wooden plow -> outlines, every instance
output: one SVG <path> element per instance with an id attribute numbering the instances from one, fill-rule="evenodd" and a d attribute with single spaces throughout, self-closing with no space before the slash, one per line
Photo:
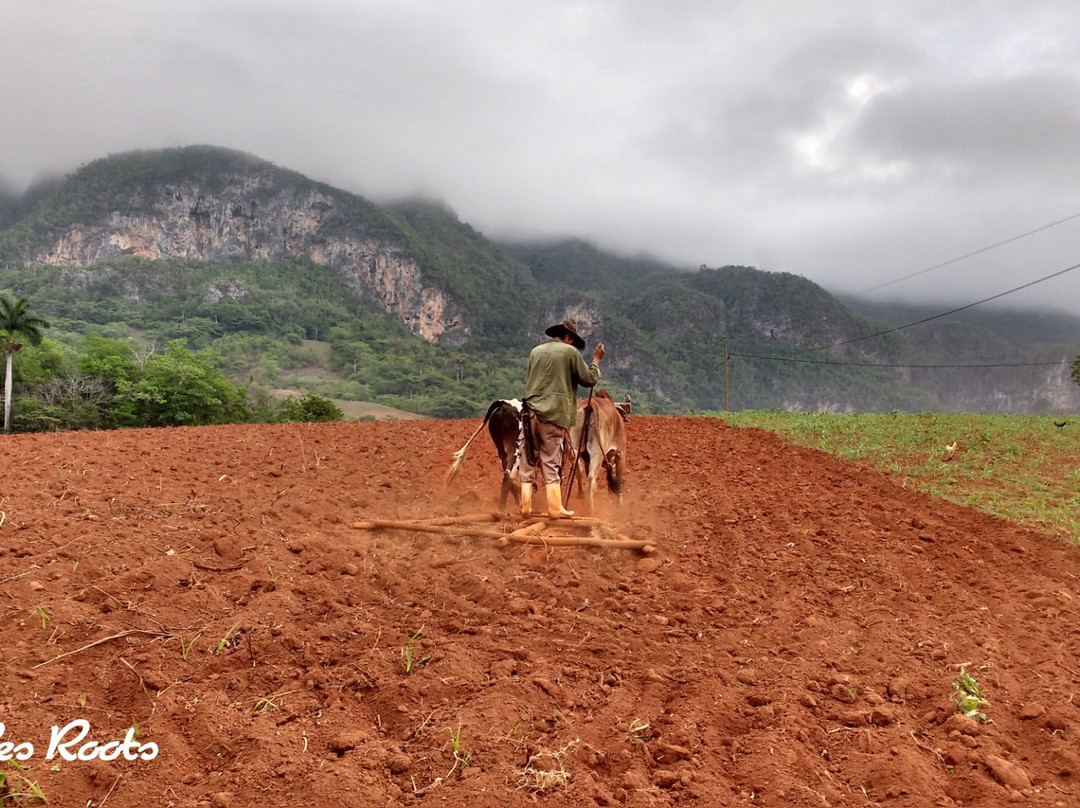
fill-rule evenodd
<path id="1" fill-rule="evenodd" d="M 589 517 L 570 517 L 554 519 L 543 516 L 517 517 L 503 513 L 478 513 L 474 514 L 404 520 L 368 520 L 351 523 L 352 528 L 362 530 L 397 530 L 491 539 L 501 548 L 512 543 L 545 546 L 575 546 L 635 550 L 643 554 L 653 554 L 657 545 L 648 541 L 633 539 L 616 531 L 605 520 Z M 616 538 L 603 538 L 602 533 L 614 534 Z M 548 529 L 558 529 L 560 533 L 548 533 Z M 505 529 L 508 522 L 512 529 Z"/>

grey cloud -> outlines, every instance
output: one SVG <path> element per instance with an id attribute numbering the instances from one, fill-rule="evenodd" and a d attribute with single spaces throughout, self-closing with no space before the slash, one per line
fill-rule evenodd
<path id="1" fill-rule="evenodd" d="M 1069 77 L 1030 75 L 974 83 L 921 85 L 888 95 L 873 106 L 852 138 L 852 148 L 881 155 L 886 159 L 909 159 L 937 166 L 940 172 L 998 178 L 1005 174 L 1049 170 L 1073 173 L 1080 169 L 1080 82 Z"/>
<path id="2" fill-rule="evenodd" d="M 180 3 L 54 1 L 0 4 L 0 70 L 12 79 L 0 84 L 0 105 L 8 114 L 0 131 L 0 177 L 17 189 L 35 177 L 127 149 L 210 143 L 237 148 L 377 200 L 421 192 L 447 201 L 463 219 L 490 235 L 576 235 L 626 253 L 648 252 L 681 265 L 745 263 L 803 274 L 824 285 L 850 290 L 913 271 L 1075 212 L 1080 10 L 1057 0 L 969 5 L 852 3 L 840 0 L 689 0 L 677 4 L 559 0 L 541 4 L 470 0 L 424 3 L 407 0 L 190 0 Z M 1074 251 L 1075 233 L 1064 227 L 945 273 L 927 275 L 891 291 L 962 296 L 1059 267 Z M 1038 299 L 1066 301 L 1064 282 Z"/>

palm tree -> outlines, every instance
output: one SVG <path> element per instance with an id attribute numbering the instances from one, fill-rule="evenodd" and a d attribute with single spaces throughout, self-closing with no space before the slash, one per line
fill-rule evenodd
<path id="1" fill-rule="evenodd" d="M 13 355 L 24 346 L 18 341 L 20 337 L 36 346 L 42 342 L 42 329 L 50 327 L 48 321 L 27 312 L 27 300 L 21 297 L 13 302 L 4 295 L 0 295 L 0 343 L 6 355 L 6 362 L 4 402 L 4 432 L 10 432 Z"/>

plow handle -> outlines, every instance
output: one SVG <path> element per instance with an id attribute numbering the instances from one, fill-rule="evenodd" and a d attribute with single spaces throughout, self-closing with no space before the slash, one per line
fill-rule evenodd
<path id="1" fill-rule="evenodd" d="M 589 398 L 583 416 L 583 426 L 579 446 L 574 456 L 565 499 L 568 502 L 573 489 L 573 486 L 579 459 L 583 452 L 587 452 L 587 445 L 588 433 L 592 411 L 591 404 L 593 396 L 593 388 L 590 388 Z"/>

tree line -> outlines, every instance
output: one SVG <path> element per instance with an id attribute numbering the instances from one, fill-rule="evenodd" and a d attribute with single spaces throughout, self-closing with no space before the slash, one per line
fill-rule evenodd
<path id="1" fill-rule="evenodd" d="M 483 333 L 460 346 L 428 343 L 350 288 L 334 270 L 305 259 L 262 263 L 177 262 L 123 258 L 84 267 L 0 266 L 0 294 L 27 299 L 30 313 L 44 315 L 51 324 L 48 340 L 14 354 L 14 429 L 94 428 L 155 423 L 152 388 L 163 384 L 153 374 L 160 362 L 180 363 L 174 340 L 199 364 L 245 392 L 237 409 L 223 416 L 212 400 L 206 409 L 216 420 L 272 420 L 296 415 L 277 413 L 269 388 L 295 388 L 328 399 L 367 401 L 435 418 L 477 417 L 493 399 L 521 396 L 524 358 L 535 339 L 530 324 L 522 322 L 516 338 L 496 339 Z M 875 352 L 840 357 L 857 364 L 840 366 L 799 360 L 830 359 L 804 343 L 824 343 L 871 327 L 852 314 L 834 310 L 828 295 L 795 278 L 733 268 L 658 280 L 617 306 L 596 298 L 595 309 L 620 308 L 623 313 L 603 316 L 601 338 L 611 347 L 603 384 L 618 399 L 628 392 L 640 413 L 680 413 L 719 409 L 729 386 L 732 409 L 764 409 L 842 400 L 862 412 L 894 408 L 931 412 L 943 406 L 927 391 L 886 367 L 861 367 L 858 362 L 896 362 L 906 358 L 906 342 L 876 347 Z M 92 336 L 115 340 L 134 356 L 139 374 L 92 384 L 83 377 Z M 801 316 L 828 332 L 809 331 L 785 315 L 791 297 L 803 299 Z M 725 341 L 733 354 L 729 379 L 721 372 Z M 760 334 L 761 323 L 776 325 L 776 336 Z M 187 423 L 177 405 L 168 423 Z M 775 280 L 785 289 L 770 294 L 769 280 Z"/>
<path id="2" fill-rule="evenodd" d="M 43 337 L 50 322 L 32 313 L 25 298 L 13 299 L 0 294 L 0 344 L 5 352 L 4 430 L 26 432 L 60 430 L 209 425 L 223 423 L 343 420 L 342 411 L 330 400 L 314 393 L 277 400 L 265 390 L 252 390 L 232 382 L 222 370 L 223 357 L 213 348 L 191 350 L 184 339 L 173 339 L 160 351 L 141 347 L 134 340 L 109 338 L 96 333 L 85 336 L 74 353 Z"/>

